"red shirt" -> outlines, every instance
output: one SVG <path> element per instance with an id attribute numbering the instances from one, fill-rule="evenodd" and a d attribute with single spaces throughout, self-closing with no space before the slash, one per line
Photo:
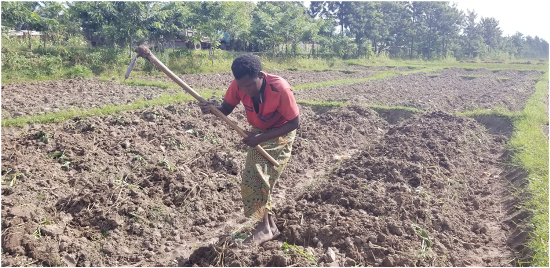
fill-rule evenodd
<path id="1" fill-rule="evenodd" d="M 247 119 L 250 125 L 262 130 L 279 127 L 288 121 L 294 119 L 300 114 L 290 86 L 288 82 L 282 78 L 277 76 L 267 74 L 262 72 L 266 80 L 266 84 L 262 101 L 259 105 L 259 113 L 255 113 L 252 98 L 239 89 L 235 80 L 230 85 L 224 97 L 228 104 L 235 106 L 242 102 L 245 108 Z"/>

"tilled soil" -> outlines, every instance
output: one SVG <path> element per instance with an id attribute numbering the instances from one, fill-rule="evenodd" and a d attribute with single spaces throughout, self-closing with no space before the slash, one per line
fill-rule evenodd
<path id="1" fill-rule="evenodd" d="M 246 149 L 235 132 L 214 116 L 202 116 L 195 102 L 123 112 L 115 115 L 72 119 L 63 123 L 2 129 L 2 265 L 109 266 L 446 266 L 517 266 L 516 255 L 528 233 L 514 225 L 530 215 L 514 207 L 515 200 L 509 192 L 510 182 L 517 188 L 524 175 L 520 170 L 504 170 L 506 137 L 498 134 L 499 124 L 487 129 L 472 119 L 454 116 L 440 111 L 416 115 L 397 124 L 389 124 L 369 108 L 352 105 L 330 110 L 319 110 L 300 105 L 301 123 L 293 149 L 293 156 L 274 191 L 275 212 L 281 236 L 260 246 L 244 245 L 241 238 L 252 231 L 255 223 L 243 216 L 240 192 L 240 173 L 244 162 Z M 239 105 L 230 118 L 246 129 L 244 114 Z M 502 71 L 524 83 L 527 92 L 531 78 L 514 71 Z M 480 72 L 493 75 L 482 70 L 472 71 L 450 69 L 440 73 L 450 72 L 449 76 Z M 102 86 L 95 90 L 97 95 L 112 88 Z M 82 86 L 89 80 L 72 80 Z M 119 95 L 131 99 L 130 95 Z"/>
<path id="2" fill-rule="evenodd" d="M 118 82 L 111 81 L 103 82 L 96 78 L 90 79 L 75 78 L 55 81 L 45 81 L 18 83 L 10 83 L 2 86 L 2 119 L 15 118 L 27 115 L 41 114 L 76 108 L 87 108 L 102 107 L 106 105 L 119 104 L 125 104 L 141 98 L 149 100 L 159 96 L 164 93 L 175 93 L 176 91 L 172 89 L 162 89 L 157 87 L 145 86 L 131 86 Z"/>
<path id="3" fill-rule="evenodd" d="M 515 255 L 506 245 L 518 248 L 518 236 L 510 231 L 515 218 L 526 217 L 514 209 L 502 176 L 513 178 L 518 174 L 503 171 L 499 165 L 504 153 L 505 136 L 490 135 L 472 119 L 461 118 L 440 112 L 417 115 L 400 125 L 391 127 L 376 145 L 360 152 L 333 171 L 325 181 L 288 203 L 280 212 L 278 222 L 283 234 L 278 240 L 265 243 L 262 247 L 245 246 L 230 239 L 223 239 L 216 244 L 201 248 L 191 255 L 190 264 L 202 266 L 208 265 L 249 266 L 451 266 L 512 266 Z M 284 246 L 283 241 L 289 244 L 295 246 Z"/>
<path id="4" fill-rule="evenodd" d="M 527 98 L 532 92 L 535 78 L 539 75 L 537 71 L 525 72 L 506 70 L 494 73 L 489 70 L 481 69 L 470 71 L 458 68 L 450 68 L 434 74 L 423 73 L 406 75 L 375 81 L 318 88 L 294 92 L 298 100 L 347 101 L 355 103 L 413 107 L 425 110 L 441 110 L 449 112 L 479 108 L 494 108 L 498 106 L 506 107 L 511 110 L 518 110 L 522 108 Z M 107 105 L 125 104 L 141 98 L 148 100 L 158 97 L 162 94 L 173 94 L 182 90 L 160 88 L 148 86 L 131 86 L 115 81 L 107 81 L 103 82 L 98 79 L 87 79 L 78 78 L 54 81 L 11 83 L 2 85 L 2 119 L 16 118 L 27 115 L 41 114 L 76 108 L 92 108 Z M 291 85 L 297 85 L 345 79 L 365 78 L 372 77 L 375 73 L 390 70 L 405 71 L 409 68 L 366 67 L 362 66 L 348 66 L 348 68 L 355 68 L 357 72 L 347 73 L 340 71 L 323 71 L 325 72 L 276 70 L 269 72 L 287 79 Z M 223 92 L 232 81 L 233 76 L 229 73 L 181 75 L 182 80 L 195 89 L 209 88 Z M 164 76 L 139 78 L 141 79 L 173 83 L 168 77 Z"/>
<path id="5" fill-rule="evenodd" d="M 149 100 L 164 94 L 172 94 L 183 90 L 165 89 L 149 86 L 131 86 L 115 81 L 101 81 L 97 78 L 89 79 L 76 78 L 63 80 L 14 83 L 2 85 L 2 119 L 13 118 L 29 115 L 46 113 L 75 108 L 90 108 L 113 104 L 125 104 L 141 98 Z M 302 71 L 273 70 L 268 73 L 284 77 L 292 85 L 296 85 L 336 80 L 340 79 L 363 78 L 372 76 L 378 68 L 373 68 L 375 71 L 360 71 L 348 73 L 337 71 L 328 71 L 318 72 L 306 70 Z M 230 72 L 225 73 L 182 75 L 178 76 L 191 87 L 195 89 L 211 89 L 225 91 L 234 78 Z M 138 78 L 144 80 L 159 81 L 167 83 L 175 83 L 166 76 L 154 76 Z"/>
<path id="6" fill-rule="evenodd" d="M 316 83 L 342 79 L 350 79 L 370 77 L 376 72 L 387 70 L 384 68 L 376 68 L 366 67 L 363 69 L 359 68 L 347 69 L 342 68 L 341 71 L 332 70 L 322 71 L 302 70 L 298 71 L 284 70 L 266 70 L 267 73 L 283 77 L 292 85 L 298 85 L 312 83 Z M 179 75 L 180 78 L 193 88 L 206 88 L 220 90 L 226 90 L 228 86 L 234 78 L 231 72 L 227 72 L 223 73 L 203 74 L 193 74 Z M 166 76 L 156 76 L 152 77 L 144 77 L 139 79 L 161 81 L 169 83 L 172 83 L 172 80 Z"/>
<path id="7" fill-rule="evenodd" d="M 456 68 L 449 68 L 436 73 L 418 73 L 360 83 L 332 86 L 299 91 L 295 93 L 296 99 L 301 100 L 333 101 L 380 105 L 412 107 L 428 111 L 435 111 L 439 110 L 449 112 L 472 110 L 479 108 L 488 109 L 502 107 L 515 111 L 523 109 L 528 98 L 533 92 L 536 78 L 541 74 L 537 71 L 522 72 L 514 70 L 506 70 L 494 73 L 486 69 L 480 69 L 472 71 Z"/>

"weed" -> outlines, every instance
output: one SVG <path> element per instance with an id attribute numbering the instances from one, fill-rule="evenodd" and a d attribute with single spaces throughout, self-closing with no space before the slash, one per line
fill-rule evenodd
<path id="1" fill-rule="evenodd" d="M 9 174 L 12 170 L 13 169 L 10 168 L 6 169 L 5 173 L 2 177 L 1 182 L 1 184 L 5 184 L 7 183 L 6 178 L 6 176 L 9 176 L 9 187 L 13 187 L 15 184 L 17 180 L 17 178 L 23 175 L 23 173 L 19 173 Z"/>
<path id="2" fill-rule="evenodd" d="M 45 198 L 45 194 L 43 193 L 39 193 L 38 196 L 39 199 L 44 199 Z"/>
<path id="3" fill-rule="evenodd" d="M 178 149 L 182 149 L 184 147 L 182 143 L 174 138 L 175 137 L 169 137 L 169 141 L 170 141 L 172 145 Z"/>
<path id="4" fill-rule="evenodd" d="M 425 251 L 432 247 L 432 242 L 428 234 L 424 229 L 419 226 L 415 224 L 412 224 L 413 228 L 417 231 L 419 235 L 422 239 L 422 250 Z"/>
<path id="5" fill-rule="evenodd" d="M 204 135 L 203 140 L 204 141 L 208 141 L 213 144 L 220 144 L 220 143 L 214 136 L 214 135 L 209 132 L 208 132 Z"/>
<path id="6" fill-rule="evenodd" d="M 415 188 L 415 192 L 424 198 L 428 203 L 430 202 L 430 198 L 428 193 L 423 188 L 419 187 L 416 190 Z"/>
<path id="7" fill-rule="evenodd" d="M 66 161 L 61 167 L 62 169 L 66 171 L 70 169 L 72 167 L 70 166 L 71 162 L 70 161 Z"/>
<path id="8" fill-rule="evenodd" d="M 193 129 L 190 129 L 185 132 L 196 137 L 200 136 L 199 135 L 199 132 Z"/>
<path id="9" fill-rule="evenodd" d="M 106 239 L 109 235 L 109 230 L 105 229 L 104 229 L 100 232 L 102 232 L 102 239 Z"/>
<path id="10" fill-rule="evenodd" d="M 309 253 L 302 250 L 298 247 L 294 245 L 290 245 L 286 242 L 284 242 L 282 249 L 285 254 L 293 254 L 293 251 L 306 258 L 306 259 L 315 263 L 317 263 L 317 261 L 312 254 Z"/>
<path id="11" fill-rule="evenodd" d="M 118 116 L 114 121 L 114 124 L 117 125 L 125 125 L 125 121 L 123 120 L 122 116 Z"/>
<path id="12" fill-rule="evenodd" d="M 168 171 L 173 172 L 175 169 L 175 167 L 169 164 L 168 160 L 164 159 L 158 163 L 161 166 L 165 167 Z"/>
<path id="13" fill-rule="evenodd" d="M 40 130 L 36 135 L 35 133 L 35 138 L 41 141 L 41 142 L 48 143 L 51 136 L 52 135 L 45 132 L 42 130 Z"/>
<path id="14" fill-rule="evenodd" d="M 42 237 L 42 233 L 41 230 L 42 226 L 46 225 L 50 225 L 52 224 L 48 221 L 44 221 L 40 223 L 37 228 L 34 232 L 33 234 L 36 239 L 40 239 Z"/>
<path id="15" fill-rule="evenodd" d="M 129 183 L 124 179 L 117 179 L 112 182 L 119 184 L 120 184 L 121 187 L 128 187 L 128 189 L 131 189 L 136 188 L 142 190 L 142 187 L 136 184 Z"/>

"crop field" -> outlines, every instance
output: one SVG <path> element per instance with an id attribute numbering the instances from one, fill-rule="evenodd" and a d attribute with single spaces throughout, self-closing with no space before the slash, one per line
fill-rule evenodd
<path id="1" fill-rule="evenodd" d="M 415 266 L 527 266 L 533 249 L 525 245 L 539 227 L 531 221 L 535 209 L 526 205 L 525 197 L 530 195 L 528 177 L 534 178 L 539 167 L 545 173 L 548 188 L 548 102 L 548 68 L 539 66 L 515 68 L 510 64 L 494 68 L 419 66 L 370 66 L 350 64 L 328 70 L 265 70 L 271 74 L 282 76 L 292 85 L 300 110 L 301 125 L 292 150 L 292 157 L 275 189 L 273 200 L 280 236 L 259 246 L 243 243 L 243 238 L 251 234 L 256 222 L 243 216 L 240 179 L 247 149 L 236 132 L 213 115 L 202 115 L 196 101 L 163 75 L 132 77 L 125 81 L 119 79 L 79 78 L 2 84 L 2 188 L 2 266 Z M 532 103 L 539 103 L 546 114 L 536 129 L 546 142 L 542 155 L 547 167 L 521 165 L 520 147 L 514 145 L 524 129 L 520 125 Z M 232 79 L 231 72 L 222 73 L 181 75 L 182 79 L 206 98 L 220 100 Z M 240 104 L 229 117 L 244 129 L 249 127 Z M 548 230 L 545 237 L 539 238 L 548 248 Z M 546 224 L 548 229 L 548 208 L 546 204 Z"/>

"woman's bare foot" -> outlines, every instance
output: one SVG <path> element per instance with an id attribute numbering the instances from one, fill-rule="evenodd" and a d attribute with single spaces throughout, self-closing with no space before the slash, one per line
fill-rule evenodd
<path id="1" fill-rule="evenodd" d="M 277 238 L 280 234 L 280 232 L 277 227 L 276 225 L 274 216 L 271 214 L 269 214 L 268 217 L 270 225 L 270 228 L 273 235 L 273 239 Z"/>
<path id="2" fill-rule="evenodd" d="M 280 233 L 275 224 L 272 215 L 269 215 L 266 211 L 263 218 L 263 221 L 258 224 L 257 228 L 252 235 L 245 239 L 244 242 L 254 242 L 257 246 L 265 242 L 273 239 L 280 234 Z"/>

